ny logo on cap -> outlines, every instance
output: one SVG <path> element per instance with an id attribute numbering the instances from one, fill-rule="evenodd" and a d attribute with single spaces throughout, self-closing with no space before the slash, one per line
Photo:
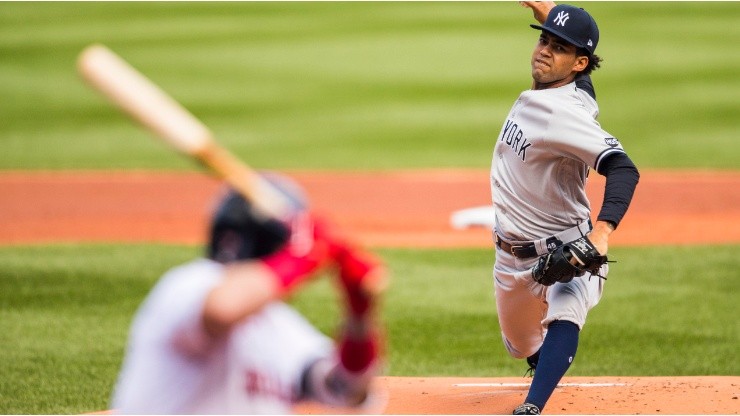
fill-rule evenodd
<path id="1" fill-rule="evenodd" d="M 557 25 L 563 26 L 564 27 L 566 22 L 569 18 L 569 14 L 564 11 L 560 11 L 556 17 L 555 16 L 554 23 Z"/>

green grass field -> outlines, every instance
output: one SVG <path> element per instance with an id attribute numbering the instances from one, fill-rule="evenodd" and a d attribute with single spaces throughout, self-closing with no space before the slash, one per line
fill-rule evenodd
<path id="1" fill-rule="evenodd" d="M 529 28 L 530 12 L 511 2 L 297 2 L 76 2 L 1 2 L 0 7 L 0 105 L 3 151 L 0 155 L 0 169 L 122 168 L 185 169 L 192 167 L 154 141 L 81 82 L 75 71 L 76 55 L 90 43 L 101 42 L 111 47 L 170 93 L 210 126 L 219 140 L 255 166 L 264 168 L 389 169 L 424 167 L 485 167 L 490 163 L 491 143 L 515 97 L 530 85 L 529 58 L 538 33 Z M 638 166 L 740 169 L 740 147 L 734 144 L 737 134 L 740 56 L 733 41 L 740 36 L 740 2 L 599 2 L 586 5 L 600 23 L 601 37 L 598 52 L 606 61 L 594 75 L 605 129 L 620 139 Z"/>
<path id="2" fill-rule="evenodd" d="M 128 326 L 136 307 L 163 271 L 200 253 L 192 246 L 107 245 L 61 245 L 50 247 L 0 247 L 0 264 L 4 267 L 0 299 L 0 345 L 4 346 L 0 361 L 4 377 L 0 377 L 1 411 L 5 414 L 65 414 L 105 409 L 123 353 Z M 602 303 L 593 310 L 583 334 L 579 355 L 569 374 L 587 376 L 612 375 L 670 376 L 675 375 L 738 375 L 737 345 L 739 328 L 735 295 L 740 288 L 736 273 L 736 246 L 668 247 L 646 250 L 638 248 L 611 250 L 618 261 L 612 268 Z M 508 357 L 501 343 L 491 291 L 491 250 L 414 250 L 386 249 L 378 251 L 387 262 L 393 278 L 383 311 L 389 342 L 387 375 L 420 376 L 521 376 L 527 365 Z M 339 321 L 339 300 L 330 280 L 324 277 L 312 282 L 292 303 L 325 333 L 333 333 Z"/>
<path id="3" fill-rule="evenodd" d="M 516 95 L 529 86 L 529 58 L 537 33 L 528 28 L 530 13 L 512 2 L 0 2 L 0 170 L 126 169 L 189 170 L 194 166 L 162 146 L 82 83 L 74 70 L 76 55 L 89 43 L 104 42 L 157 82 L 212 128 L 220 141 L 255 167 L 277 169 L 399 169 L 449 167 L 487 168 L 494 139 Z M 105 409 L 122 355 L 128 324 L 139 302 L 163 270 L 199 254 L 197 247 L 153 245 L 65 245 L 0 247 L 0 414 L 70 414 Z M 594 75 L 605 129 L 618 137 L 640 168 L 740 170 L 740 146 L 736 144 L 740 114 L 737 46 L 740 2 L 580 2 L 598 19 L 602 34 L 598 52 L 606 61 Z M 735 297 L 738 292 L 738 244 L 718 246 L 615 248 L 612 253 L 619 262 L 613 267 L 602 303 L 591 313 L 571 375 L 740 375 L 737 347 L 740 338 Z M 519 376 L 525 372 L 524 363 L 508 358 L 500 341 L 491 289 L 491 250 L 382 250 L 394 278 L 383 313 L 389 334 L 389 375 Z M 296 298 L 294 304 L 325 332 L 332 333 L 339 314 L 330 284 L 319 280 Z"/>

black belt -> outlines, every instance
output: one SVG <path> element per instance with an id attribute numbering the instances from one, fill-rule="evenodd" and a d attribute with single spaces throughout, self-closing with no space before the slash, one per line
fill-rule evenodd
<path id="1" fill-rule="evenodd" d="M 501 249 L 506 252 L 511 254 L 518 258 L 523 259 L 530 258 L 538 256 L 535 244 L 534 243 L 530 243 L 515 245 L 510 244 L 502 240 L 496 236 L 496 245 Z"/>
<path id="2" fill-rule="evenodd" d="M 563 244 L 563 241 L 572 241 L 577 238 L 586 234 L 593 228 L 590 219 L 577 225 L 545 239 L 534 241 L 511 244 L 501 239 L 494 233 L 496 246 L 502 250 L 520 259 L 526 259 L 540 256 L 552 251 L 557 247 Z"/>

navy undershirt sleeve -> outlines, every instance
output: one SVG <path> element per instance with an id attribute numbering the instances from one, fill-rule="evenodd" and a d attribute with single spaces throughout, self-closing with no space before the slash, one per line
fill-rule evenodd
<path id="1" fill-rule="evenodd" d="M 575 79 L 576 87 L 584 91 L 588 94 L 595 100 L 596 98 L 595 89 L 592 81 L 590 75 L 584 75 L 580 72 Z"/>
<path id="2" fill-rule="evenodd" d="M 636 167 L 629 157 L 625 153 L 617 152 L 606 157 L 600 164 L 598 173 L 606 177 L 606 183 L 603 203 L 600 211 L 596 220 L 607 221 L 617 227 L 625 214 L 630 204 L 640 176 Z"/>

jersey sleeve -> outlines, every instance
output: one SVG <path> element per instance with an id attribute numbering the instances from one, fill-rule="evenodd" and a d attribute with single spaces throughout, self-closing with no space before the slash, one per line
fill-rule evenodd
<path id="1" fill-rule="evenodd" d="M 562 106 L 554 111 L 544 138 L 551 152 L 557 155 L 579 160 L 598 171 L 601 163 L 605 158 L 615 153 L 625 153 L 620 141 L 602 129 L 598 121 L 591 116 L 585 107 L 577 106 Z"/>
<path id="2" fill-rule="evenodd" d="M 205 331 L 202 319 L 203 306 L 207 295 L 210 291 L 222 279 L 222 267 L 215 263 L 207 261 L 198 261 L 172 270 L 163 276 L 144 304 L 138 316 L 144 327 L 139 333 L 162 338 L 161 343 L 168 344 L 184 353 L 196 355 L 206 351 L 212 341 Z"/>

